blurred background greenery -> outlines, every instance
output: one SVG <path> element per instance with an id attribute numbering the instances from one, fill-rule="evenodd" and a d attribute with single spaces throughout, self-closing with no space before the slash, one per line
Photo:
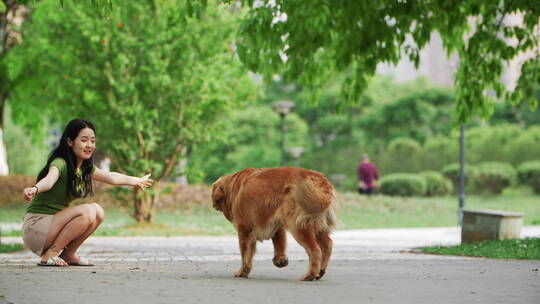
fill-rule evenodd
<path id="1" fill-rule="evenodd" d="M 0 90 L 9 89 L 9 97 L 1 100 L 1 119 L 10 175 L 0 179 L 0 222 L 15 222 L 24 211 L 19 196 L 22 188 L 31 184 L 67 121 L 75 117 L 86 117 L 96 124 L 100 160 L 110 157 L 112 170 L 141 175 L 148 169 L 159 182 L 150 193 L 152 208 L 157 208 L 155 223 L 172 226 L 187 225 L 170 233 L 230 233 L 231 227 L 219 226 L 225 221 L 210 208 L 208 186 L 220 176 L 248 167 L 271 167 L 280 165 L 280 115 L 271 107 L 275 101 L 292 100 L 296 105 L 284 119 L 286 163 L 323 172 L 334 182 L 344 203 L 342 228 L 406 227 L 456 224 L 456 198 L 459 146 L 456 110 L 458 92 L 454 88 L 436 85 L 426 78 L 403 82 L 390 76 L 376 75 L 366 80 L 366 88 L 354 103 L 343 102 L 343 87 L 350 75 L 347 70 L 324 76 L 330 80 L 316 88 L 318 99 L 313 100 L 313 87 L 307 88 L 298 81 L 277 77 L 266 78 L 250 73 L 238 57 L 234 34 L 243 29 L 238 21 L 250 10 L 244 7 L 223 7 L 210 0 L 203 15 L 193 16 L 193 3 L 181 1 L 140 1 L 117 0 L 105 20 L 95 9 L 84 3 L 67 1 L 61 10 L 57 1 L 27 2 L 32 12 L 21 13 L 22 26 L 10 29 L 14 43 L 6 45 L 0 59 Z M 494 104 L 490 120 L 472 118 L 466 124 L 467 195 L 472 193 L 471 206 L 526 211 L 525 224 L 540 224 L 540 114 L 524 102 L 514 105 L 500 97 Z M 116 225 L 134 225 L 132 198 L 128 190 L 101 187 L 94 198 L 109 209 L 112 233 L 101 227 L 101 234 L 115 233 Z M 368 153 L 380 171 L 382 196 L 371 198 L 356 195 L 357 167 L 363 153 Z M 532 97 L 540 101 L 540 86 L 537 82 Z M 302 147 L 302 153 L 295 155 L 289 151 L 294 147 Z M 132 233 L 145 233 L 140 226 Z"/>

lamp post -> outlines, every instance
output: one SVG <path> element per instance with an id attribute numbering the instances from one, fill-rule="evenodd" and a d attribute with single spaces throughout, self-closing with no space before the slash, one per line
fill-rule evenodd
<path id="1" fill-rule="evenodd" d="M 298 167 L 299 165 L 299 159 L 305 150 L 304 147 L 299 146 L 295 146 L 293 147 L 289 147 L 288 150 L 290 154 L 291 154 L 295 161 L 295 166 Z"/>
<path id="2" fill-rule="evenodd" d="M 294 106 L 294 102 L 286 100 L 282 100 L 284 101 L 279 101 L 272 103 L 272 106 L 276 112 L 280 115 L 281 119 L 280 123 L 281 133 L 280 148 L 281 146 L 281 161 L 279 165 L 284 166 L 286 162 L 285 155 L 285 117 L 290 111 Z"/>

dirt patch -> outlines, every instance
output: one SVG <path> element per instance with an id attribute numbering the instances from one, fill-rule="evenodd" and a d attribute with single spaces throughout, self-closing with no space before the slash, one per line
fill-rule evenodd
<path id="1" fill-rule="evenodd" d="M 201 184 L 189 185 L 185 185 L 174 183 L 167 183 L 163 186 L 165 189 L 164 193 L 160 196 L 159 205 L 160 206 L 166 209 L 190 209 L 196 206 L 201 206 L 210 208 L 212 206 L 211 197 L 211 186 Z"/>
<path id="2" fill-rule="evenodd" d="M 6 176 L 0 176 L 0 206 L 3 206 L 18 203 L 24 201 L 22 191 L 25 187 L 29 187 L 35 183 L 35 177 L 33 177 L 17 174 L 13 174 Z"/>

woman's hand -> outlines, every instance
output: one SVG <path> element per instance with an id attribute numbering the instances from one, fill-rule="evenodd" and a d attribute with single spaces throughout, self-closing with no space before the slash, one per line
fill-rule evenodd
<path id="1" fill-rule="evenodd" d="M 23 189 L 23 191 L 24 199 L 27 201 L 31 201 L 33 197 L 34 197 L 38 190 L 37 187 L 33 186 Z"/>
<path id="2" fill-rule="evenodd" d="M 136 187 L 139 189 L 145 191 L 143 190 L 147 187 L 153 186 L 152 185 L 154 181 L 153 180 L 149 178 L 151 174 L 148 174 L 140 178 L 139 179 L 137 182 Z"/>
<path id="3" fill-rule="evenodd" d="M 24 199 L 27 201 L 31 201 L 34 196 L 39 192 L 41 193 L 49 191 L 55 184 L 60 176 L 60 172 L 57 166 L 51 165 L 48 172 L 46 176 L 40 180 L 33 186 L 25 188 L 23 190 Z"/>

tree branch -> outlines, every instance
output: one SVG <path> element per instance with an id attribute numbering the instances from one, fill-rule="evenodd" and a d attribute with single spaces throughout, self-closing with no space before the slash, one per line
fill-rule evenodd
<path id="1" fill-rule="evenodd" d="M 137 129 L 136 133 L 138 144 L 139 142 L 141 158 L 145 158 L 146 156 L 146 149 L 145 145 L 144 140 L 140 131 L 138 130 Z"/>
<path id="2" fill-rule="evenodd" d="M 182 151 L 183 147 L 183 145 L 177 145 L 173 153 L 170 158 L 166 161 L 165 169 L 161 175 L 159 179 L 160 181 L 168 178 L 173 168 L 176 163 L 176 161 L 178 154 Z"/>

